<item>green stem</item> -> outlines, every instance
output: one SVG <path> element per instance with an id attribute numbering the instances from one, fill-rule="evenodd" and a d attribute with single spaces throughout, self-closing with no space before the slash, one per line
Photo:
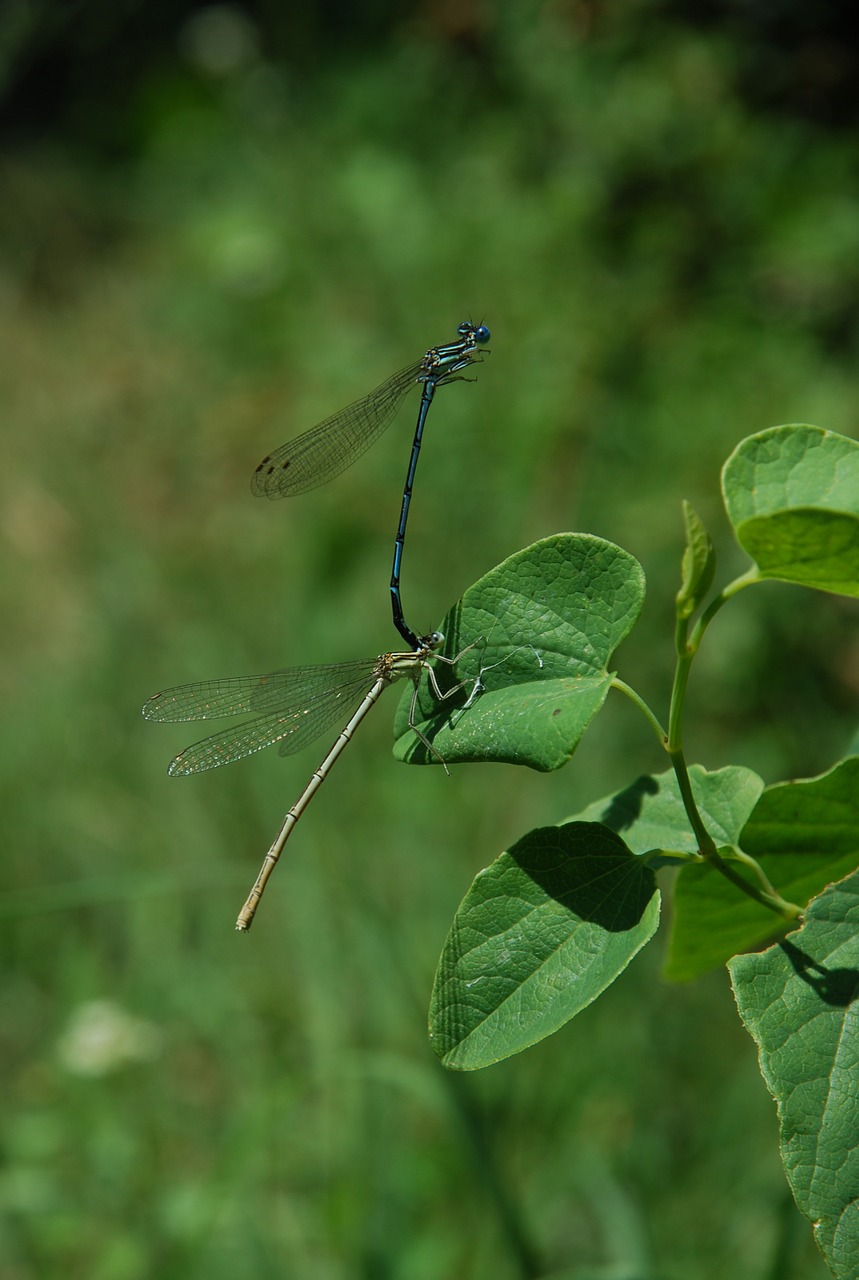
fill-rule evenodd
<path id="1" fill-rule="evenodd" d="M 734 859 L 746 865 L 755 874 L 764 890 L 772 896 L 778 896 L 774 887 L 755 858 L 735 846 L 733 850 Z"/>
<path id="2" fill-rule="evenodd" d="M 752 566 L 748 571 L 735 579 L 718 593 L 703 612 L 693 630 L 687 647 L 693 654 L 697 652 L 704 634 L 712 621 L 723 605 L 741 590 L 760 581 L 759 572 L 756 566 Z"/>
<path id="3" fill-rule="evenodd" d="M 766 908 L 783 917 L 792 920 L 799 917 L 802 909 L 778 894 L 751 858 L 745 857 L 741 859 L 754 867 L 762 885 L 752 884 L 721 856 L 703 821 L 695 800 L 684 756 L 681 749 L 669 752 L 680 790 L 685 810 L 703 858 L 745 894 Z"/>
<path id="4" fill-rule="evenodd" d="M 678 784 L 685 811 L 692 827 L 701 855 L 708 861 L 721 862 L 715 843 L 707 830 L 695 800 L 684 754 L 681 748 L 668 751 Z"/>
<path id="5" fill-rule="evenodd" d="M 802 907 L 788 901 L 776 892 L 769 892 L 750 883 L 716 852 L 715 855 L 707 855 L 707 860 L 728 879 L 750 897 L 761 905 L 788 920 L 796 920 L 802 915 Z"/>
<path id="6" fill-rule="evenodd" d="M 666 732 L 655 714 L 641 696 L 630 686 L 616 676 L 611 680 L 611 686 L 623 693 L 634 703 L 643 714 L 653 730 L 659 741 L 660 745 L 664 747 L 667 739 Z"/>
<path id="7" fill-rule="evenodd" d="M 779 894 L 755 859 L 740 849 L 734 848 L 734 857 L 752 870 L 760 882 L 762 890 L 768 904 L 777 904 L 772 908 L 778 910 L 782 914 L 791 918 L 798 918 L 802 912 L 802 908 L 793 903 L 786 900 Z"/>
<path id="8" fill-rule="evenodd" d="M 745 587 L 760 580 L 755 566 L 726 586 L 709 604 L 690 633 L 688 619 L 678 616 L 675 628 L 675 645 L 677 656 L 669 713 L 668 733 L 665 745 L 676 776 L 685 810 L 703 858 L 745 894 L 773 912 L 790 919 L 798 918 L 801 909 L 780 896 L 757 867 L 759 885 L 753 884 L 722 858 L 706 827 L 695 800 L 685 758 L 682 733 L 684 708 L 691 665 L 709 624 L 727 601 Z"/>

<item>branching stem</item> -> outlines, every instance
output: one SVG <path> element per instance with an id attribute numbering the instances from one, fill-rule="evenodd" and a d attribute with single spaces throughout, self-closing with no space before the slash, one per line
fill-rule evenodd
<path id="1" fill-rule="evenodd" d="M 690 619 L 677 615 L 675 629 L 676 664 L 671 697 L 667 732 L 653 711 L 637 691 L 616 676 L 612 680 L 612 686 L 627 696 L 642 713 L 669 757 L 676 777 L 683 805 L 696 840 L 700 857 L 736 886 L 739 890 L 763 906 L 786 919 L 793 920 L 800 916 L 801 908 L 785 899 L 778 893 L 755 860 L 741 850 L 735 848 L 729 861 L 723 857 L 708 830 L 696 802 L 684 752 L 682 730 L 687 687 L 692 664 L 708 626 L 724 604 L 741 590 L 760 580 L 757 568 L 753 568 L 737 578 L 716 595 L 690 630 Z M 754 873 L 756 883 L 751 882 L 733 865 L 734 861 L 740 862 Z"/>
<path id="2" fill-rule="evenodd" d="M 722 857 L 700 814 L 694 795 L 683 748 L 682 728 L 686 694 L 691 666 L 708 626 L 724 604 L 742 589 L 760 580 L 757 568 L 753 566 L 748 572 L 736 579 L 716 595 L 701 615 L 690 634 L 688 618 L 677 616 L 675 631 L 675 645 L 677 657 L 669 714 L 668 732 L 665 745 L 675 773 L 685 810 L 703 858 L 744 893 L 770 910 L 788 919 L 797 919 L 801 909 L 778 894 L 752 858 L 742 854 L 740 859 L 755 871 L 758 884 L 751 883 L 734 867 Z"/>

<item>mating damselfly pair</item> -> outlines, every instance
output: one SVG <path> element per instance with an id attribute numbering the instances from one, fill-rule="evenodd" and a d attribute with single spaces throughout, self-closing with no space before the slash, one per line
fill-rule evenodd
<path id="1" fill-rule="evenodd" d="M 408 724 L 430 753 L 441 759 L 414 721 L 419 679 L 426 668 L 432 693 L 442 702 L 461 686 L 442 693 L 430 664 L 434 659 L 454 667 L 458 660 L 438 653 L 445 639 L 438 631 L 421 637 L 404 620 L 400 591 L 400 573 L 413 485 L 428 411 L 437 387 L 464 378 L 462 371 L 479 362 L 490 335 L 486 326 L 462 323 L 456 341 L 431 349 L 419 360 L 397 372 L 368 395 L 266 456 L 253 473 L 252 490 L 259 496 L 278 498 L 304 493 L 331 480 L 348 467 L 384 432 L 411 387 L 420 384 L 422 391 L 395 540 L 390 589 L 393 621 L 410 650 L 346 663 L 278 670 L 267 675 L 208 680 L 167 689 L 146 701 L 142 714 L 153 721 L 176 722 L 250 714 L 252 718 L 215 734 L 181 752 L 169 765 L 170 776 L 187 776 L 237 760 L 276 743 L 282 754 L 293 754 L 308 745 L 350 709 L 352 713 L 334 743 L 285 818 L 235 925 L 241 932 L 249 929 L 267 881 L 293 828 L 363 719 L 388 685 L 407 677 L 415 683 Z"/>

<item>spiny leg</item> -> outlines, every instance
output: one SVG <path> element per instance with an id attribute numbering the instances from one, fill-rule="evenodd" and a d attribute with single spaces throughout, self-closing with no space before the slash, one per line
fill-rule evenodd
<path id="1" fill-rule="evenodd" d="M 408 722 L 409 727 L 426 749 L 431 754 L 439 761 L 449 776 L 449 770 L 445 760 L 417 725 L 415 715 L 419 690 L 420 671 L 422 668 L 413 673 L 414 688 L 410 706 Z M 460 691 L 469 682 L 465 679 L 453 685 L 450 689 L 442 692 L 433 669 L 427 661 L 425 665 L 429 685 L 434 696 L 438 702 L 443 702 Z M 454 668 L 462 657 L 479 642 L 475 641 L 468 645 L 452 658 L 436 653 L 432 654 L 432 658 Z"/>

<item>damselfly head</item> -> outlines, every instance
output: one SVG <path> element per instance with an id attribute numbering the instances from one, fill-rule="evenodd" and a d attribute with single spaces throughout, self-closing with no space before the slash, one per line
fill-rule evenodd
<path id="1" fill-rule="evenodd" d="M 475 326 L 470 322 L 463 322 L 458 327 L 457 333 L 463 338 L 468 338 L 469 341 L 478 344 L 483 344 L 489 341 L 491 335 L 488 327 L 484 325 Z"/>

